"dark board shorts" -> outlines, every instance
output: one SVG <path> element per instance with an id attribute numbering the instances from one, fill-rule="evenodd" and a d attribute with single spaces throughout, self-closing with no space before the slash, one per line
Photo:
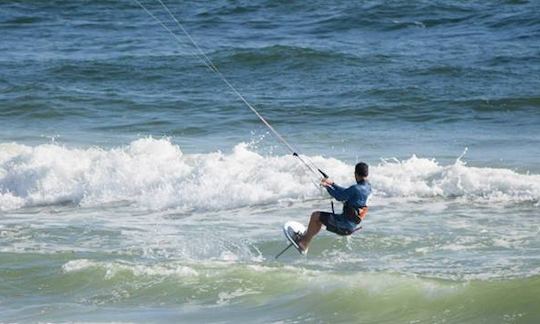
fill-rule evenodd
<path id="1" fill-rule="evenodd" d="M 331 232 L 335 233 L 339 235 L 349 235 L 353 233 L 357 225 L 353 222 L 347 220 L 343 214 L 336 214 L 328 212 L 320 212 L 320 221 L 325 225 L 327 230 Z"/>

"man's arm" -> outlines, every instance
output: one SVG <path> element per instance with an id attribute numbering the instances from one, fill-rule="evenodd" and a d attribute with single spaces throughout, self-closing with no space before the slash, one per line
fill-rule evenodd
<path id="1" fill-rule="evenodd" d="M 339 201 L 345 201 L 349 199 L 350 198 L 353 191 L 352 190 L 346 189 L 334 183 L 333 180 L 329 179 L 324 179 L 320 182 L 326 189 L 331 196 Z"/>

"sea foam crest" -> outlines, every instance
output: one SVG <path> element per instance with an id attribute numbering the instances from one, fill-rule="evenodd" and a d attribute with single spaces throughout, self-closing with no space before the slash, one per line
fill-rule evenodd
<path id="1" fill-rule="evenodd" d="M 540 196 L 540 175 L 520 174 L 509 169 L 491 168 L 481 168 L 469 166 L 459 158 L 451 165 L 442 166 L 434 159 L 419 158 L 413 155 L 410 159 L 400 161 L 395 159 L 381 163 L 373 172 L 372 181 L 378 195 L 385 197 L 432 197 L 455 198 L 461 197 L 480 202 L 529 202 L 538 203 Z"/>
<path id="2" fill-rule="evenodd" d="M 14 143 L 0 144 L 0 209 L 7 210 L 29 206 L 68 203 L 90 206 L 119 202 L 125 202 L 150 209 L 177 208 L 188 210 L 216 210 L 276 202 L 282 199 L 302 200 L 307 198 L 322 197 L 321 192 L 313 184 L 317 179 L 292 156 L 264 156 L 250 149 L 249 145 L 243 143 L 236 145 L 230 153 L 183 154 L 180 148 L 167 139 L 155 139 L 150 137 L 136 140 L 125 146 L 111 149 L 93 148 L 81 149 L 69 148 L 56 144 L 45 144 L 32 147 Z M 470 167 L 459 159 L 453 164 L 444 166 L 433 160 L 414 156 L 404 161 L 395 160 L 385 161 L 371 168 L 371 180 L 377 200 L 382 203 L 388 197 L 420 198 L 438 197 L 449 198 L 461 197 L 478 201 L 522 202 L 526 201 L 538 203 L 540 195 L 540 175 L 519 174 L 511 170 L 503 169 Z M 353 166 L 336 159 L 313 156 L 312 160 L 323 169 L 329 171 L 337 182 L 346 185 L 351 183 Z"/>
<path id="3" fill-rule="evenodd" d="M 62 270 L 66 273 L 70 273 L 92 269 L 97 269 L 105 272 L 105 279 L 110 279 L 122 272 L 128 272 L 138 277 L 143 276 L 164 276 L 189 277 L 198 276 L 197 271 L 190 267 L 172 263 L 164 264 L 149 265 L 133 264 L 125 262 L 101 262 L 84 259 L 70 260 L 62 266 Z"/>
<path id="4" fill-rule="evenodd" d="M 216 153 L 184 155 L 178 146 L 165 139 L 142 138 L 123 147 L 106 150 L 99 148 L 73 149 L 54 144 L 39 145 L 35 147 L 17 144 L 0 144 L 0 208 L 5 210 L 27 206 L 66 203 L 72 203 L 89 206 L 121 201 L 126 201 L 153 209 L 172 207 L 191 209 L 220 209 L 272 202 L 282 198 L 300 199 L 306 196 L 316 196 L 318 192 L 311 179 L 293 157 L 265 157 L 249 150 L 246 144 L 238 144 L 230 154 Z"/>

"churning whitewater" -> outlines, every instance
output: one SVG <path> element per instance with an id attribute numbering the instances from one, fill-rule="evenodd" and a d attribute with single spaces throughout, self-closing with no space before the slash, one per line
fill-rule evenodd
<path id="1" fill-rule="evenodd" d="M 110 149 L 95 147 L 84 149 L 69 148 L 55 143 L 30 146 L 13 143 L 0 145 L 0 209 L 7 210 L 35 206 L 42 206 L 68 203 L 88 207 L 93 207 L 111 203 L 126 203 L 153 210 L 168 208 L 177 208 L 186 211 L 209 210 L 222 210 L 276 203 L 284 200 L 299 201 L 325 197 L 312 183 L 317 180 L 291 156 L 266 156 L 258 153 L 247 144 L 241 143 L 235 146 L 230 153 L 183 154 L 179 146 L 166 139 L 154 139 L 150 137 L 133 141 L 128 145 Z M 390 198 L 416 199 L 423 198 L 440 198 L 448 200 L 458 200 L 462 203 L 530 203 L 538 205 L 540 197 L 540 175 L 530 174 L 519 174 L 509 169 L 485 168 L 467 166 L 462 157 L 449 165 L 440 165 L 434 158 L 421 158 L 413 156 L 406 160 L 386 159 L 373 168 L 373 180 L 376 205 L 384 205 L 396 201 Z M 342 183 L 350 183 L 353 166 L 336 159 L 312 155 L 312 160 L 326 170 L 332 170 L 332 177 Z"/>

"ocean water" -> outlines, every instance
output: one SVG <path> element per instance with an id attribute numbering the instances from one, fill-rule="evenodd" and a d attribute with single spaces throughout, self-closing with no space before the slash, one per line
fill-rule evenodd
<path id="1" fill-rule="evenodd" d="M 540 3 L 536 1 L 210 1 L 169 1 L 165 2 L 224 75 L 296 149 L 342 185 L 352 184 L 354 163 L 368 161 L 374 194 L 363 229 L 347 239 L 323 231 L 316 237 L 306 258 L 290 250 L 276 261 L 274 257 L 286 244 L 280 228 L 287 219 L 306 223 L 312 210 L 330 210 L 330 197 L 312 183 L 318 179 L 301 165 L 203 62 L 157 0 L 141 2 L 180 37 L 179 43 L 133 1 L 0 1 L 0 322 L 121 322 L 436 323 L 539 323 L 540 317 Z"/>

